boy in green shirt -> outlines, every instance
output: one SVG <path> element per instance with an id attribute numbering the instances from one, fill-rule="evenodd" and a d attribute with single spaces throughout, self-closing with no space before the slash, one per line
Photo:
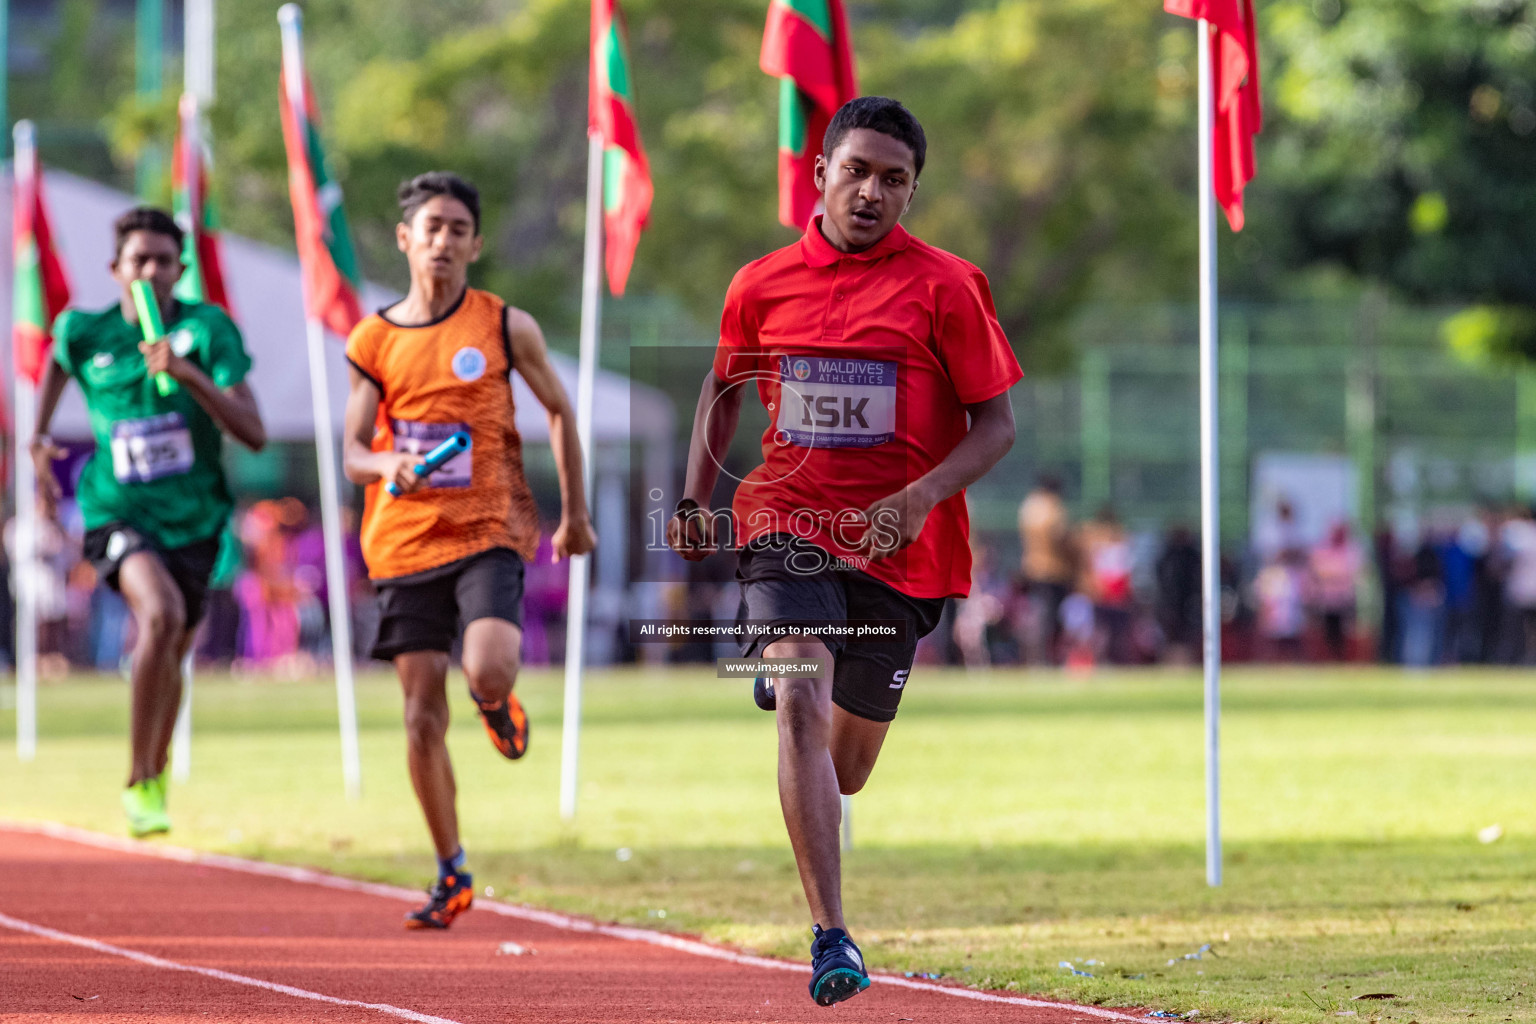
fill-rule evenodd
<path id="1" fill-rule="evenodd" d="M 131 767 L 123 801 L 132 836 L 168 831 L 164 772 L 182 688 L 181 661 L 192 642 L 219 549 L 219 537 L 234 506 L 221 465 L 222 435 L 226 433 L 256 452 L 266 443 L 265 428 L 245 377 L 252 365 L 238 330 L 222 309 L 174 300 L 172 290 L 183 271 L 183 233 L 167 213 L 141 206 L 118 218 L 112 274 L 122 289 L 119 302 L 99 312 L 65 311 L 54 324 L 54 356 L 41 385 L 32 454 L 44 513 L 53 518 L 61 491 L 50 464 L 64 454 L 47 436 L 53 413 L 71 376 L 80 384 L 97 446 L 80 479 L 77 496 L 86 529 L 84 552 L 103 582 L 122 593 L 138 626 L 131 671 Z M 144 342 L 130 287 L 137 280 L 149 282 L 160 308 L 167 337 L 151 345 Z M 178 386 L 161 396 L 153 377 L 166 372 Z"/>

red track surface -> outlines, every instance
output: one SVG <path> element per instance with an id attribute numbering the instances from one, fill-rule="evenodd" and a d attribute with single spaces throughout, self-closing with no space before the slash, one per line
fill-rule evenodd
<path id="1" fill-rule="evenodd" d="M 446 932 L 407 932 L 401 926 L 404 890 L 357 884 L 300 871 L 273 878 L 281 869 L 204 857 L 77 833 L 72 839 L 0 827 L 0 1021 L 39 1022 L 86 1016 L 115 1021 L 417 1021 L 615 1024 L 619 1022 L 838 1022 L 844 1024 L 1023 1022 L 1030 1024 L 1097 1024 L 1102 1019 L 1134 1020 L 1126 1014 L 1004 997 L 985 1002 L 900 978 L 878 977 L 869 991 L 832 1009 L 816 1007 L 806 993 L 807 970 L 623 928 L 609 927 L 483 902 Z M 507 942 L 531 951 L 520 955 L 501 952 Z"/>

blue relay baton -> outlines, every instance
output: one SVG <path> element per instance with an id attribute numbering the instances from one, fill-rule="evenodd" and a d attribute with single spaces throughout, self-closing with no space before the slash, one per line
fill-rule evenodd
<path id="1" fill-rule="evenodd" d="M 469 449 L 471 441 L 470 435 L 463 431 L 457 431 L 427 454 L 422 462 L 414 466 L 414 472 L 419 476 L 425 477 L 435 472 L 456 456 Z M 401 492 L 393 481 L 387 485 L 388 492 L 395 497 L 401 496 Z"/>

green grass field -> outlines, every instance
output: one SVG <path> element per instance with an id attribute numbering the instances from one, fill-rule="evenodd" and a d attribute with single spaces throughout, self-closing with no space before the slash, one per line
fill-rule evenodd
<path id="1" fill-rule="evenodd" d="M 849 923 L 873 966 L 1058 998 L 1190 1013 L 1203 1020 L 1319 1022 L 1340 1015 L 1395 1023 L 1536 1018 L 1536 677 L 1528 673 L 1239 670 L 1225 677 L 1225 886 L 1205 887 L 1200 682 L 1193 672 L 1105 675 L 1083 683 L 1048 674 L 920 672 L 867 790 L 854 799 L 855 848 L 845 865 Z M 557 815 L 560 684 L 555 674 L 529 672 L 519 684 L 534 727 L 530 757 L 511 765 L 491 751 L 457 678 L 453 745 L 465 839 L 477 881 L 503 898 L 704 936 L 775 955 L 804 957 L 809 926 L 776 802 L 772 720 L 752 706 L 745 687 L 694 670 L 598 674 L 587 687 L 579 820 L 570 828 Z M 364 799 L 343 798 L 333 692 L 327 685 L 199 679 L 192 781 L 172 791 L 173 842 L 411 885 L 430 881 L 431 851 L 405 776 L 399 697 L 391 676 L 370 674 L 360 682 Z M 38 759 L 22 765 L 13 758 L 14 690 L 0 687 L 0 814 L 121 832 L 117 795 L 126 767 L 126 686 L 114 678 L 43 686 Z M 1476 832 L 1496 823 L 1504 838 L 1484 845 Z"/>

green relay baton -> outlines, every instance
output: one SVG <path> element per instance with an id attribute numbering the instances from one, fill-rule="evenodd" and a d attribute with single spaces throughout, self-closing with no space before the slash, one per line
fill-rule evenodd
<path id="1" fill-rule="evenodd" d="M 149 283 L 141 280 L 132 281 L 131 290 L 144 339 L 151 343 L 165 339 L 165 333 L 158 306 Z M 165 371 L 155 374 L 155 384 L 158 392 L 162 397 L 171 395 L 178 390 L 178 383 Z"/>

